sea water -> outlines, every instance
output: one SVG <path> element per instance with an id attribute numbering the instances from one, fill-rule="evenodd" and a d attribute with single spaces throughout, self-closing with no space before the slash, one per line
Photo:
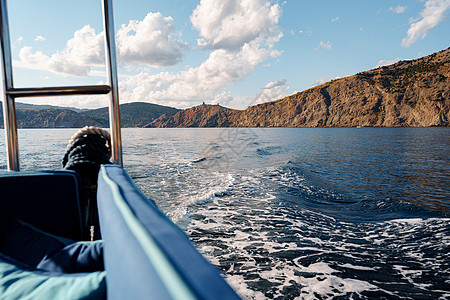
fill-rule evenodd
<path id="1" fill-rule="evenodd" d="M 290 299 L 345 298 L 362 299 L 375 298 L 450 299 L 450 128 L 254 128 L 196 129 L 123 129 L 124 165 L 139 188 L 185 231 L 197 247 L 222 273 L 231 286 L 245 299 Z M 31 129 L 18 131 L 22 170 L 59 169 L 67 142 L 76 129 Z M 0 169 L 6 169 L 4 137 L 0 134 Z"/>

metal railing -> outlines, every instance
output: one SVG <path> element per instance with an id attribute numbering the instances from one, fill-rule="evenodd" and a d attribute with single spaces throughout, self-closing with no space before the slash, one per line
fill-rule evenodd
<path id="1" fill-rule="evenodd" d="M 6 143 L 7 165 L 9 171 L 19 171 L 19 156 L 15 102 L 15 98 L 26 97 L 42 97 L 53 96 L 109 94 L 109 117 L 111 138 L 112 158 L 113 162 L 122 166 L 122 150 L 118 86 L 113 15 L 112 0 L 101 0 L 103 13 L 103 24 L 105 35 L 105 54 L 107 70 L 107 85 L 55 87 L 19 88 L 14 88 L 13 78 L 11 48 L 8 17 L 6 0 L 0 0 L 0 15 L 1 19 L 0 28 L 0 45 L 1 55 L 0 64 L 2 80 L 0 87 L 1 91 L 0 96 L 3 103 L 3 111 Z"/>

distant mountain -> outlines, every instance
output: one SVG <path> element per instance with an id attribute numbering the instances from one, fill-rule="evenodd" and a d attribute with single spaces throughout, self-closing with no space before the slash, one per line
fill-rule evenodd
<path id="1" fill-rule="evenodd" d="M 18 128 L 77 128 L 87 126 L 109 127 L 108 114 L 108 108 L 103 108 L 91 110 L 80 110 L 76 111 L 71 108 L 65 108 L 48 105 L 34 105 L 30 104 L 16 103 L 16 110 L 17 124 Z M 122 127 L 142 127 L 163 115 L 167 116 L 171 116 L 179 111 L 178 109 L 154 104 L 140 102 L 120 104 L 121 118 L 121 123 Z M 3 127 L 3 115 L 0 113 L 0 127 Z M 1 101 L 0 103 L 0 109 L 2 108 Z"/>
<path id="2" fill-rule="evenodd" d="M 25 109 L 16 109 L 17 124 L 18 128 L 78 128 L 86 126 L 93 126 L 104 127 L 99 123 L 85 115 L 68 109 L 41 109 L 37 110 Z"/>
<path id="3" fill-rule="evenodd" d="M 16 105 L 16 109 L 29 110 L 36 110 L 55 109 L 66 109 L 71 110 L 77 112 L 81 112 L 84 110 L 72 107 L 64 107 L 49 105 L 39 105 L 31 104 L 16 102 L 15 107 Z"/>
<path id="4" fill-rule="evenodd" d="M 235 110 L 216 105 L 202 105 L 181 111 L 171 117 L 163 116 L 152 122 L 148 127 L 305 127 L 354 127 L 361 126 L 394 127 L 408 126 L 417 127 L 442 126 L 450 126 L 450 48 L 419 59 L 400 62 L 329 82 L 279 100 L 249 107 L 245 110 Z"/>
<path id="5" fill-rule="evenodd" d="M 148 103 L 140 102 L 133 102 L 133 103 L 120 104 L 121 122 L 122 127 L 142 127 L 150 123 L 161 116 L 171 116 L 175 114 L 181 110 L 175 108 Z M 109 115 L 108 109 L 106 106 L 105 108 L 83 111 L 83 114 L 89 117 L 103 125 L 105 127 L 109 127 Z"/>

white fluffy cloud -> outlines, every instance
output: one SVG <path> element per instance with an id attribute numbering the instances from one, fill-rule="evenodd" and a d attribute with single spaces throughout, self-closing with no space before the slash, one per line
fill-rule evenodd
<path id="1" fill-rule="evenodd" d="M 320 41 L 319 45 L 313 50 L 317 50 L 322 49 L 328 50 L 332 49 L 332 43 L 330 41 L 324 42 L 325 41 Z"/>
<path id="2" fill-rule="evenodd" d="M 187 45 L 181 41 L 173 19 L 170 17 L 166 17 L 159 13 L 148 13 L 146 17 L 141 21 L 133 20 L 126 25 L 122 25 L 117 34 L 117 40 L 119 52 L 119 60 L 123 62 L 135 64 L 142 64 L 155 67 L 172 66 L 182 61 L 184 51 L 187 50 Z"/>
<path id="3" fill-rule="evenodd" d="M 273 4 L 268 0 L 235 0 L 223 1 L 201 0 L 191 16 L 193 27 L 198 30 L 200 43 L 209 53 L 209 57 L 199 65 L 177 72 L 163 72 L 151 74 L 147 71 L 131 76 L 120 82 L 120 94 L 122 102 L 145 101 L 182 108 L 205 102 L 222 103 L 237 103 L 226 90 L 231 84 L 242 80 L 256 69 L 260 64 L 268 59 L 280 56 L 281 52 L 274 48 L 283 35 L 278 25 L 282 10 L 278 4 Z M 118 30 L 117 37 L 119 60 L 120 64 L 144 65 L 155 67 L 171 66 L 180 62 L 187 47 L 181 40 L 172 18 L 163 16 L 159 13 L 150 13 L 141 21 L 131 21 Z M 103 33 L 96 34 L 93 28 L 86 26 L 75 33 L 74 38 L 67 42 L 66 48 L 61 52 L 48 56 L 38 51 L 33 52 L 31 47 L 22 48 L 19 61 L 16 65 L 46 70 L 59 73 L 83 76 L 94 72 L 92 66 L 101 66 L 103 62 Z"/>
<path id="4" fill-rule="evenodd" d="M 235 99 L 234 98 L 229 91 L 224 91 L 216 95 L 215 96 L 211 103 L 212 104 L 218 104 L 228 106 L 233 103 Z"/>
<path id="5" fill-rule="evenodd" d="M 339 21 L 340 17 L 339 19 L 339 16 L 336 17 L 331 19 L 332 24 L 333 23 Z"/>
<path id="6" fill-rule="evenodd" d="M 273 82 L 269 82 L 263 89 L 256 97 L 255 100 L 255 104 L 259 104 L 271 101 L 280 99 L 285 97 L 288 93 L 289 86 L 286 85 L 287 81 L 286 79 L 282 80 L 277 80 Z"/>
<path id="7" fill-rule="evenodd" d="M 156 67 L 175 65 L 182 60 L 183 54 L 187 47 L 184 43 L 177 38 L 178 34 L 173 19 L 169 17 L 164 17 L 159 13 L 150 13 L 141 21 L 132 20 L 126 25 L 122 25 L 117 34 L 118 54 L 118 62 L 125 63 L 138 64 Z M 64 49 L 49 56 L 39 51 L 33 52 L 32 47 L 23 47 L 19 53 L 20 60 L 15 62 L 15 66 L 45 70 L 66 75 L 87 76 L 93 67 L 103 67 L 105 62 L 104 57 L 104 32 L 97 33 L 89 24 L 75 32 L 73 38 L 68 41 Z M 43 41 L 37 38 L 36 40 Z"/>
<path id="8" fill-rule="evenodd" d="M 47 39 L 44 37 L 39 35 L 35 37 L 37 38 L 34 39 L 34 41 L 44 41 Z"/>
<path id="9" fill-rule="evenodd" d="M 325 76 L 327 77 L 317 78 L 315 79 L 312 85 L 313 86 L 321 85 L 322 84 L 328 82 L 332 80 L 342 78 L 339 76 Z"/>
<path id="10" fill-rule="evenodd" d="M 400 61 L 401 58 L 397 57 L 397 58 L 391 60 L 387 60 L 381 59 L 383 60 L 378 61 L 377 65 L 374 67 L 376 68 L 389 65 L 393 64 L 399 61 Z"/>
<path id="11" fill-rule="evenodd" d="M 425 8 L 421 11 L 419 19 L 411 23 L 410 27 L 407 32 L 407 36 L 403 39 L 401 43 L 403 47 L 409 47 L 413 44 L 419 39 L 424 39 L 427 35 L 430 30 L 435 27 L 445 19 L 445 15 L 446 11 L 450 8 L 450 0 L 428 0 L 425 4 Z"/>
<path id="12" fill-rule="evenodd" d="M 211 101 L 226 88 L 232 83 L 239 81 L 247 76 L 255 69 L 257 65 L 271 56 L 276 56 L 280 54 L 276 51 L 259 47 L 258 43 L 245 44 L 239 51 L 230 51 L 222 49 L 216 50 L 212 52 L 207 60 L 197 67 L 193 67 L 175 74 L 174 73 L 164 72 L 153 75 L 146 73 L 141 73 L 128 79 L 122 83 L 122 96 L 130 101 L 150 101 L 154 103 L 173 105 L 177 107 L 184 107 L 199 103 L 202 101 Z"/>
<path id="13" fill-rule="evenodd" d="M 92 67 L 103 66 L 104 62 L 104 41 L 102 33 L 96 34 L 94 29 L 87 25 L 74 33 L 74 37 L 67 42 L 65 49 L 49 56 L 39 51 L 33 52 L 31 47 L 23 47 L 19 52 L 19 61 L 14 62 L 16 66 L 45 70 L 66 75 L 87 76 Z"/>
<path id="14" fill-rule="evenodd" d="M 257 40 L 269 43 L 277 42 L 282 36 L 281 31 L 277 25 L 282 12 L 281 7 L 277 4 L 271 5 L 269 1 L 265 0 L 231 0 L 225 1 L 201 0 L 191 17 L 191 21 L 194 27 L 198 30 L 201 37 L 198 41 L 199 45 L 214 49 L 237 49 L 241 47 L 245 44 Z"/>
<path id="15" fill-rule="evenodd" d="M 406 10 L 407 6 L 402 6 L 398 5 L 397 7 L 391 7 L 390 6 L 389 11 L 391 11 L 397 14 L 401 14 Z"/>
<path id="16" fill-rule="evenodd" d="M 192 24 L 200 33 L 199 45 L 204 46 L 211 51 L 208 58 L 201 65 L 176 73 L 165 72 L 153 75 L 146 73 L 141 73 L 130 78 L 122 83 L 122 97 L 132 101 L 147 101 L 179 107 L 185 107 L 200 103 L 204 101 L 208 102 L 225 104 L 234 102 L 229 93 L 224 91 L 230 84 L 240 81 L 253 72 L 258 65 L 269 58 L 281 55 L 273 46 L 283 36 L 277 22 L 281 14 L 281 9 L 278 4 L 271 5 L 267 0 L 239 0 L 222 1 L 202 0 L 193 13 L 191 17 Z"/>

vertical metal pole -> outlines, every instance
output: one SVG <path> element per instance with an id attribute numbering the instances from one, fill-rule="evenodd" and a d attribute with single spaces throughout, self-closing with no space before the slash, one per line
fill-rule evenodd
<path id="1" fill-rule="evenodd" d="M 102 0 L 103 16 L 103 22 L 105 34 L 105 53 L 108 79 L 108 83 L 111 87 L 109 109 L 109 119 L 110 123 L 112 156 L 113 162 L 122 166 L 123 164 L 122 155 L 121 127 L 120 120 L 119 101 L 118 84 L 117 69 L 115 45 L 115 36 L 113 18 L 112 0 Z"/>
<path id="2" fill-rule="evenodd" d="M 14 98 L 8 95 L 7 91 L 13 88 L 13 79 L 10 44 L 9 27 L 7 9 L 6 0 L 0 0 L 0 13 L 1 17 L 0 40 L 1 56 L 0 63 L 2 80 L 1 85 L 1 92 L 0 97 L 2 97 L 3 111 L 6 143 L 7 165 L 9 171 L 19 171 L 19 158 L 18 141 L 15 108 L 15 102 Z"/>

